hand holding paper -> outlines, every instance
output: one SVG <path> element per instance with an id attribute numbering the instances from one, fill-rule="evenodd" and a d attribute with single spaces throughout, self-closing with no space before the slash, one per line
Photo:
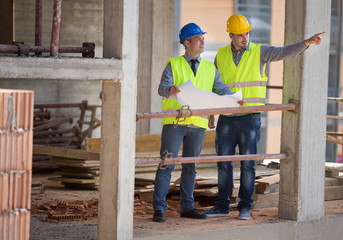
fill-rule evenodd
<path id="1" fill-rule="evenodd" d="M 204 91 L 199 89 L 194 86 L 190 79 L 188 81 L 179 87 L 180 91 L 176 96 L 177 100 L 180 105 L 189 105 L 191 109 L 203 109 L 218 108 L 237 107 L 239 106 L 238 101 L 244 101 L 242 98 L 241 89 L 236 93 L 232 95 L 225 95 L 221 96 L 209 91 Z"/>

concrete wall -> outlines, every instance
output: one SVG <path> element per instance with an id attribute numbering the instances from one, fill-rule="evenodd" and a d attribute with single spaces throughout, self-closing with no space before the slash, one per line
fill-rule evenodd
<path id="1" fill-rule="evenodd" d="M 60 46 L 82 46 L 82 42 L 91 42 L 95 43 L 95 51 L 96 57 L 102 57 L 103 25 L 103 0 L 64 0 L 62 3 L 62 16 L 60 40 Z M 86 99 L 90 105 L 102 105 L 99 96 L 102 87 L 100 81 L 84 80 L 65 80 L 27 79 L 7 79 L 5 78 L 0 80 L 0 88 L 33 90 L 35 93 L 35 104 L 56 103 L 76 103 Z M 35 0 L 15 0 L 15 41 L 22 42 L 29 45 L 34 45 L 35 39 Z M 43 46 L 50 46 L 53 12 L 53 0 L 43 0 Z M 58 115 L 62 115 L 69 112 L 76 121 L 80 113 L 79 109 L 69 109 L 65 110 L 54 111 Z M 95 137 L 100 137 L 100 129 L 99 128 L 93 132 Z M 64 54 L 64 56 L 77 57 L 81 57 L 81 54 Z M 100 108 L 97 112 L 97 117 L 101 118 Z M 76 71 L 71 78 L 77 78 Z M 45 52 L 44 56 L 50 55 Z"/>
<path id="2" fill-rule="evenodd" d="M 82 46 L 82 42 L 94 42 L 96 47 L 95 49 L 97 57 L 102 57 L 102 46 L 103 4 L 103 0 L 62 0 L 62 14 L 60 40 L 60 46 Z M 15 0 L 15 41 L 23 42 L 30 45 L 34 45 L 35 33 L 35 0 Z M 43 0 L 43 46 L 50 46 L 53 13 L 53 0 Z M 82 56 L 79 54 L 74 54 L 77 56 Z M 72 56 L 70 53 L 68 56 Z"/>

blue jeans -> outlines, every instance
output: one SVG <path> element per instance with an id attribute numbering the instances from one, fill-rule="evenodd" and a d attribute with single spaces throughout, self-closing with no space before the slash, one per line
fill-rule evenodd
<path id="1" fill-rule="evenodd" d="M 163 125 L 161 148 L 160 153 L 162 157 L 164 151 L 166 150 L 173 155 L 173 158 L 177 157 L 182 141 L 183 143 L 183 148 L 182 157 L 195 157 L 200 154 L 204 137 L 205 129 L 203 128 L 192 128 L 179 125 L 175 128 L 171 125 Z M 194 203 L 193 193 L 196 175 L 196 163 L 188 163 L 186 164 L 182 164 L 181 180 L 180 185 L 180 203 L 181 213 L 194 209 L 193 201 Z M 158 168 L 156 172 L 153 200 L 153 205 L 154 211 L 161 210 L 164 214 L 167 206 L 166 196 L 169 190 L 171 174 L 174 169 L 175 165 L 168 165 L 165 170 Z"/>
<path id="2" fill-rule="evenodd" d="M 224 116 L 220 115 L 218 121 L 216 131 L 216 149 L 217 155 L 235 155 L 236 146 L 238 145 L 240 155 L 253 154 L 257 154 L 257 144 L 260 138 L 261 113 L 254 113 L 240 116 Z M 250 160 L 248 161 L 241 161 L 241 167 L 239 195 L 240 201 L 238 205 L 238 209 L 246 208 L 250 209 L 252 205 L 255 179 L 255 160 Z M 230 197 L 233 186 L 233 163 L 231 162 L 217 162 L 218 170 L 218 196 L 215 202 L 215 206 L 219 207 L 225 210 L 229 210 Z"/>

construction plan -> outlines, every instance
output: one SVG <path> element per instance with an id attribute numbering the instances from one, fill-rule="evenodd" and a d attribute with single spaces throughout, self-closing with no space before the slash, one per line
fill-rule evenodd
<path id="1" fill-rule="evenodd" d="M 189 80 L 178 88 L 181 90 L 176 96 L 177 100 L 179 104 L 184 106 L 186 105 L 190 106 L 190 109 L 203 109 L 220 108 L 237 107 L 240 105 L 236 102 L 242 99 L 242 95 L 241 90 L 231 95 L 225 95 L 221 96 L 209 91 L 205 91 L 201 90 L 194 86 L 191 80 Z"/>

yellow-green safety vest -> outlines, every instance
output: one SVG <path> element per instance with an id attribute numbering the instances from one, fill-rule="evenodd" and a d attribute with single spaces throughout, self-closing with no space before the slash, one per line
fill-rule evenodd
<path id="1" fill-rule="evenodd" d="M 178 56 L 180 57 L 171 58 L 167 61 L 166 67 L 170 61 L 174 80 L 173 84 L 179 86 L 191 79 L 192 82 L 198 89 L 208 91 L 212 91 L 214 81 L 215 77 L 215 68 L 214 64 L 202 59 L 201 59 L 195 78 L 191 68 L 188 62 L 183 56 Z M 208 125 L 208 116 L 191 116 L 193 117 L 186 118 L 186 120 L 177 124 L 183 125 L 187 125 L 191 124 L 199 127 L 207 129 Z M 179 109 L 182 107 L 177 101 L 175 95 L 169 96 L 171 97 L 163 99 L 163 111 Z M 163 118 L 163 125 L 176 123 L 176 117 L 172 117 L 170 118 Z"/>
<path id="2" fill-rule="evenodd" d="M 242 95 L 245 99 L 245 103 L 244 106 L 252 106 L 265 105 L 266 89 L 267 81 L 267 77 L 265 73 L 265 64 L 263 70 L 263 76 L 261 76 L 260 69 L 260 44 L 258 45 L 254 44 L 250 42 L 249 50 L 244 51 L 244 53 L 237 67 L 236 66 L 233 60 L 231 45 L 224 47 L 219 49 L 217 55 L 217 67 L 223 81 L 232 91 L 237 92 L 241 87 Z"/>

